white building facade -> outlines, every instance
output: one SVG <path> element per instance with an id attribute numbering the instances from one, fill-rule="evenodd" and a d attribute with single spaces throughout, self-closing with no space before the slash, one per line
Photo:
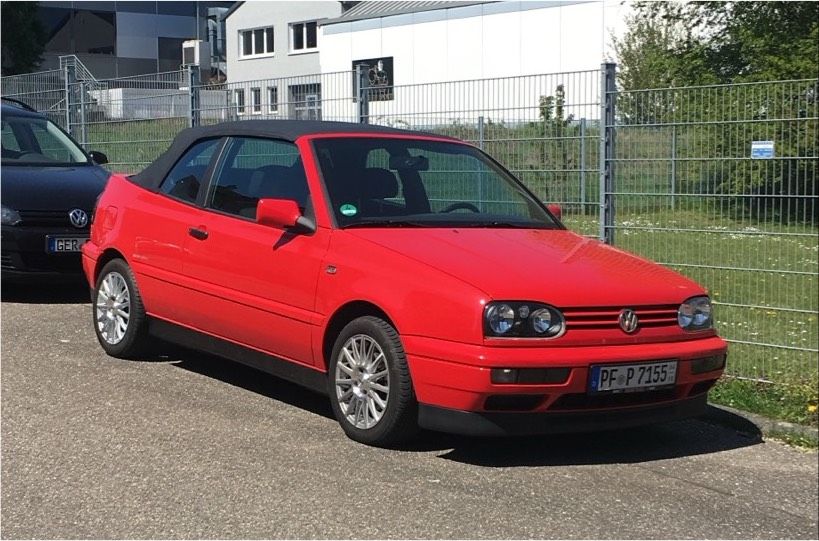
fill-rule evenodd
<path id="1" fill-rule="evenodd" d="M 587 72 L 598 70 L 608 56 L 607 43 L 618 14 L 607 22 L 606 12 L 613 13 L 612 0 L 557 0 L 549 1 L 366 1 L 355 3 L 331 2 L 237 2 L 226 18 L 228 78 L 233 90 L 233 102 L 239 115 L 340 120 L 355 120 L 359 114 L 355 68 L 362 69 L 371 83 L 368 112 L 371 121 L 424 123 L 419 119 L 405 118 L 417 111 L 444 111 L 451 102 L 472 110 L 503 108 L 494 118 L 519 121 L 534 115 L 531 110 L 543 96 L 554 96 L 566 82 L 543 78 L 536 82 L 521 76 L 585 71 L 589 80 L 600 78 Z M 589 119 L 597 113 L 590 110 L 571 110 L 568 114 Z M 514 109 L 529 109 L 524 113 L 514 113 Z M 263 82 L 278 78 L 294 79 Z M 481 83 L 457 83 L 476 80 Z"/>
<path id="2" fill-rule="evenodd" d="M 359 10 L 369 2 L 363 2 L 336 19 L 325 22 L 322 26 L 321 68 L 323 72 L 350 70 L 353 64 L 362 59 L 391 58 L 395 85 L 503 77 L 532 74 L 553 73 L 593 69 L 599 66 L 605 57 L 604 3 L 593 1 L 505 1 L 476 3 L 462 2 L 441 2 L 439 9 L 433 9 L 430 2 L 372 2 L 382 5 L 384 15 Z M 397 8 L 403 4 L 408 13 L 390 14 L 390 3 Z"/>
<path id="3" fill-rule="evenodd" d="M 369 122 L 398 126 L 430 127 L 443 124 L 476 123 L 481 116 L 493 122 L 516 123 L 537 121 L 541 115 L 541 103 L 549 99 L 565 118 L 590 119 L 599 117 L 599 69 L 606 56 L 606 3 L 601 1 L 556 1 L 448 2 L 362 2 L 335 19 L 325 21 L 322 27 L 321 69 L 326 73 L 365 68 L 371 88 L 366 112 Z M 323 105 L 324 116 L 343 118 L 346 108 L 341 100 L 331 100 Z"/>
<path id="4" fill-rule="evenodd" d="M 238 115 L 257 115 L 267 117 L 319 118 L 322 93 L 320 77 L 321 67 L 319 58 L 320 42 L 320 21 L 341 15 L 342 3 L 334 1 L 264 2 L 249 1 L 236 3 L 225 17 L 227 70 L 232 89 L 232 100 Z M 287 82 L 281 78 L 291 78 Z"/>

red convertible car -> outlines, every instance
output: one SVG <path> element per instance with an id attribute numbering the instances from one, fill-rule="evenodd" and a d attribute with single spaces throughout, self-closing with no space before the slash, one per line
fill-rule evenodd
<path id="1" fill-rule="evenodd" d="M 82 248 L 84 270 L 93 289 L 93 324 L 101 346 L 113 357 L 137 357 L 155 336 L 238 361 L 329 395 L 335 416 L 350 438 L 373 445 L 391 445 L 412 436 L 419 427 L 469 435 L 504 435 L 618 428 L 695 416 L 705 409 L 707 392 L 724 370 L 727 344 L 714 333 L 711 303 L 702 287 L 664 267 L 570 231 L 531 192 L 498 163 L 474 146 L 443 136 L 357 124 L 295 121 L 243 121 L 185 130 L 178 135 L 169 150 L 137 176 L 113 175 L 97 204 L 89 240 Z"/>

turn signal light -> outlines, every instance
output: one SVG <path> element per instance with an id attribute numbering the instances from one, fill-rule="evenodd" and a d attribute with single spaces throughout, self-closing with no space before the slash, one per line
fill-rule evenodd
<path id="1" fill-rule="evenodd" d="M 694 374 L 706 373 L 724 368 L 726 360 L 726 355 L 717 355 L 693 360 L 691 362 L 691 373 Z"/>

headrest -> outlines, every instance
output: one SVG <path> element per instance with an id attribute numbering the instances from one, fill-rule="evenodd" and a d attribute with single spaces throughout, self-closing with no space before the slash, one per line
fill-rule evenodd
<path id="1" fill-rule="evenodd" d="M 306 202 L 308 190 L 303 169 L 285 166 L 267 165 L 256 169 L 251 177 L 250 192 L 258 197 L 269 197 L 296 200 L 302 207 Z"/>
<path id="2" fill-rule="evenodd" d="M 381 168 L 365 168 L 362 173 L 362 189 L 364 198 L 373 199 L 382 199 L 391 198 L 397 196 L 399 192 L 399 185 L 395 176 L 391 171 Z"/>

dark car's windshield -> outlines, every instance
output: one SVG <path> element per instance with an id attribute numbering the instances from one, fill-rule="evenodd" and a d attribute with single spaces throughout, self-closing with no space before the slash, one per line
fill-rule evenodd
<path id="1" fill-rule="evenodd" d="M 89 163 L 87 156 L 69 137 L 50 121 L 44 118 L 6 115 L 2 119 L 2 165 L 72 165 Z"/>
<path id="2" fill-rule="evenodd" d="M 462 144 L 418 139 L 380 138 L 328 138 L 316 140 L 314 144 L 322 174 L 337 223 L 342 227 L 492 227 L 551 228 L 560 227 L 541 205 L 510 176 L 474 147 Z"/>

